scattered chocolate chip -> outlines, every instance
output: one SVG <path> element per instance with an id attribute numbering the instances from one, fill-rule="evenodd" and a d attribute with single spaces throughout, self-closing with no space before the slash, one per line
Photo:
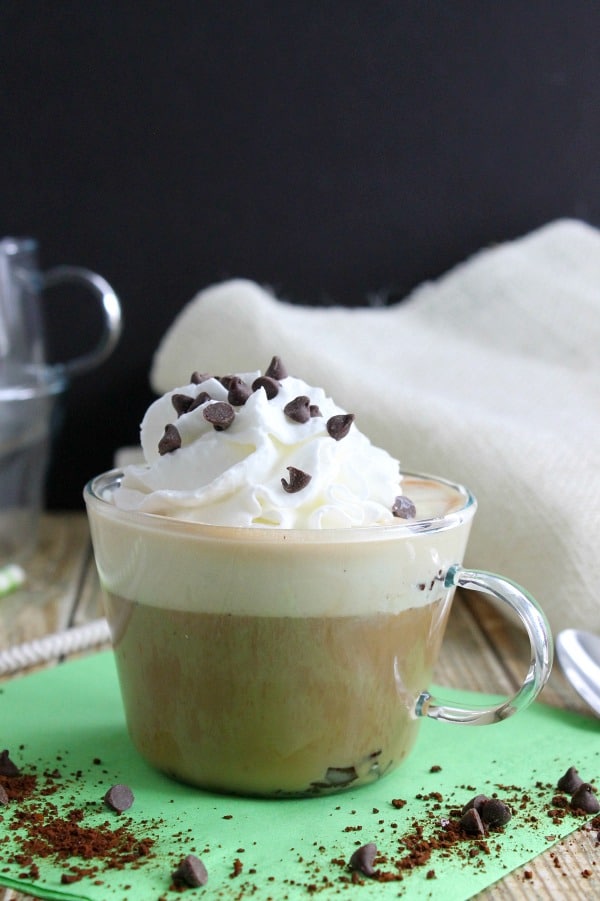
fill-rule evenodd
<path id="1" fill-rule="evenodd" d="M 469 810 L 475 808 L 479 814 L 480 813 L 485 803 L 490 799 L 485 794 L 481 794 L 474 797 L 469 801 L 465 804 L 461 811 L 461 814 L 465 814 Z"/>
<path id="2" fill-rule="evenodd" d="M 9 798 L 7 793 L 5 789 L 1 784 L 0 787 L 0 806 L 4 806 L 8 805 L 9 801 Z"/>
<path id="3" fill-rule="evenodd" d="M 281 479 L 282 486 L 287 493 L 294 493 L 299 491 L 306 487 L 311 480 L 311 476 L 305 472 L 290 465 L 287 469 L 289 473 L 289 482 L 284 478 Z"/>
<path id="4" fill-rule="evenodd" d="M 330 436 L 336 440 L 340 440 L 347 435 L 355 418 L 354 414 L 349 413 L 347 414 L 341 414 L 330 417 L 326 425 L 327 430 Z"/>
<path id="5" fill-rule="evenodd" d="M 252 391 L 240 377 L 234 375 L 230 382 L 228 390 L 228 402 L 235 406 L 243 406 L 251 395 Z"/>
<path id="6" fill-rule="evenodd" d="M 322 417 L 322 414 L 318 405 L 314 404 L 311 404 L 309 408 L 310 412 L 310 416 L 313 418 L 318 417 Z"/>
<path id="7" fill-rule="evenodd" d="M 180 862 L 177 868 L 172 874 L 172 879 L 176 886 L 200 887 L 206 885 L 208 880 L 208 874 L 205 866 L 199 858 L 192 854 L 189 854 Z"/>
<path id="8" fill-rule="evenodd" d="M 378 852 L 376 845 L 371 842 L 356 849 L 350 858 L 349 865 L 352 870 L 358 871 L 367 876 L 373 876 L 376 872 L 373 865 Z"/>
<path id="9" fill-rule="evenodd" d="M 115 784 L 105 793 L 104 800 L 107 806 L 119 813 L 123 812 L 131 807 L 134 801 L 134 797 L 133 793 L 129 787 L 123 784 Z"/>
<path id="10" fill-rule="evenodd" d="M 206 420 L 211 423 L 216 431 L 223 431 L 230 427 L 233 422 L 235 417 L 235 413 L 232 406 L 228 403 L 224 402 L 215 402 L 206 406 L 203 411 L 203 415 Z"/>
<path id="11" fill-rule="evenodd" d="M 172 424 L 167 424 L 163 436 L 160 440 L 158 446 L 158 451 L 161 456 L 174 451 L 181 447 L 181 437 L 177 428 Z"/>
<path id="12" fill-rule="evenodd" d="M 583 782 L 572 795 L 570 803 L 571 808 L 575 810 L 580 810 L 586 813 L 596 813 L 600 811 L 600 803 L 594 793 L 593 787 L 588 783 Z"/>
<path id="13" fill-rule="evenodd" d="M 264 376 L 259 376 L 252 384 L 252 390 L 256 391 L 263 387 L 269 400 L 273 399 L 279 393 L 279 386 L 277 381 L 272 377 L 266 375 Z"/>
<path id="14" fill-rule="evenodd" d="M 179 393 L 176 393 L 171 396 L 171 402 L 174 408 L 177 413 L 178 417 L 188 412 L 195 399 L 188 395 Z"/>
<path id="15" fill-rule="evenodd" d="M 496 828 L 506 825 L 512 817 L 512 812 L 509 806 L 497 798 L 490 798 L 484 802 L 479 812 L 482 822 L 489 827 Z"/>
<path id="16" fill-rule="evenodd" d="M 0 775 L 5 776 L 16 776 L 20 774 L 20 770 L 19 769 L 10 758 L 8 749 L 4 749 L 0 754 Z"/>
<path id="17" fill-rule="evenodd" d="M 392 512 L 395 517 L 406 519 L 414 519 L 416 516 L 416 508 L 413 502 L 408 497 L 400 495 L 396 497 L 392 508 Z"/>
<path id="18" fill-rule="evenodd" d="M 350 766 L 348 767 L 329 767 L 326 772 L 325 777 L 326 782 L 332 785 L 340 786 L 349 784 L 358 778 L 358 774 L 354 766 Z"/>
<path id="19" fill-rule="evenodd" d="M 465 812 L 460 819 L 460 824 L 466 833 L 473 835 L 485 835 L 485 828 L 478 812 L 474 806 Z"/>
<path id="20" fill-rule="evenodd" d="M 572 795 L 582 784 L 584 780 L 580 776 L 577 769 L 574 766 L 570 766 L 563 776 L 558 780 L 557 785 L 558 789 Z"/>
<path id="21" fill-rule="evenodd" d="M 310 407 L 310 397 L 302 395 L 295 398 L 287 404 L 285 406 L 283 411 L 286 416 L 293 421 L 299 423 L 305 423 L 310 420 L 311 416 Z"/>
<path id="22" fill-rule="evenodd" d="M 288 375 L 286 368 L 278 356 L 274 356 L 265 372 L 265 376 L 269 377 L 278 381 L 285 379 Z"/>
<path id="23" fill-rule="evenodd" d="M 211 378 L 211 375 L 207 373 L 202 373 L 194 370 L 190 377 L 190 382 L 193 384 L 200 384 L 205 381 Z"/>

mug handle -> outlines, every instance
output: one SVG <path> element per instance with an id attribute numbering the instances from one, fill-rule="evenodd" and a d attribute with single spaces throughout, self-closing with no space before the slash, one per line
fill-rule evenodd
<path id="1" fill-rule="evenodd" d="M 120 304 L 116 294 L 106 280 L 96 273 L 81 267 L 61 265 L 47 271 L 42 275 L 44 287 L 53 287 L 60 284 L 78 284 L 88 289 L 100 301 L 104 316 L 103 330 L 100 339 L 92 351 L 60 364 L 60 369 L 69 377 L 91 370 L 105 360 L 112 352 L 120 337 L 122 325 Z"/>
<path id="2" fill-rule="evenodd" d="M 458 565 L 452 565 L 445 576 L 445 588 L 455 587 L 483 592 L 506 604 L 518 615 L 529 636 L 531 653 L 529 670 L 521 686 L 515 695 L 493 706 L 458 707 L 450 705 L 425 690 L 418 698 L 415 711 L 417 716 L 425 716 L 457 724 L 474 725 L 486 725 L 502 721 L 528 706 L 543 688 L 550 674 L 553 657 L 553 646 L 551 630 L 544 614 L 533 597 L 517 584 L 503 577 L 487 572 L 476 570 L 467 570 Z"/>

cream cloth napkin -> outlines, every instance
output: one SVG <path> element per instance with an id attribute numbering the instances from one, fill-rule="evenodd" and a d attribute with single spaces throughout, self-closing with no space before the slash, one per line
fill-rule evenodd
<path id="1" fill-rule="evenodd" d="M 579 625 L 600 632 L 600 232 L 576 220 L 558 220 L 522 238 L 482 251 L 435 282 L 425 283 L 396 305 L 376 308 L 320 308 L 287 304 L 248 280 L 229 281 L 203 291 L 182 310 L 162 340 L 152 364 L 151 385 L 159 393 L 187 382 L 193 369 L 218 373 L 265 368 L 274 354 L 281 356 L 290 372 L 324 388 L 345 408 L 355 413 L 360 429 L 399 458 L 404 469 L 434 473 L 466 483 L 480 503 L 465 564 L 505 574 L 531 591 L 544 608 L 553 629 Z"/>

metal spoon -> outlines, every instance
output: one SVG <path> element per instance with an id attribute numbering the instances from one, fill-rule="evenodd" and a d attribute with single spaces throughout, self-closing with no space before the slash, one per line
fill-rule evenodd
<path id="1" fill-rule="evenodd" d="M 600 637 L 590 633 L 574 629 L 568 629 L 560 632 L 556 637 L 556 648 L 557 656 L 564 674 L 573 687 L 592 709 L 600 716 Z"/>

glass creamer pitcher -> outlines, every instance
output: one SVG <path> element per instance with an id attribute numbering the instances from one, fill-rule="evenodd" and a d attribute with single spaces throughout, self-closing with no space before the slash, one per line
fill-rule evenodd
<path id="1" fill-rule="evenodd" d="M 40 510 L 43 506 L 45 479 L 51 440 L 56 428 L 57 405 L 71 378 L 97 366 L 109 356 L 118 340 L 121 329 L 121 311 L 119 301 L 110 285 L 97 274 L 76 266 L 60 266 L 41 273 L 37 261 L 37 244 L 35 239 L 6 237 L 0 240 L 0 566 L 25 560 L 36 546 Z M 63 362 L 47 365 L 44 331 L 44 288 L 75 283 L 88 291 L 102 308 L 103 322 L 100 336 L 92 350 Z"/>

